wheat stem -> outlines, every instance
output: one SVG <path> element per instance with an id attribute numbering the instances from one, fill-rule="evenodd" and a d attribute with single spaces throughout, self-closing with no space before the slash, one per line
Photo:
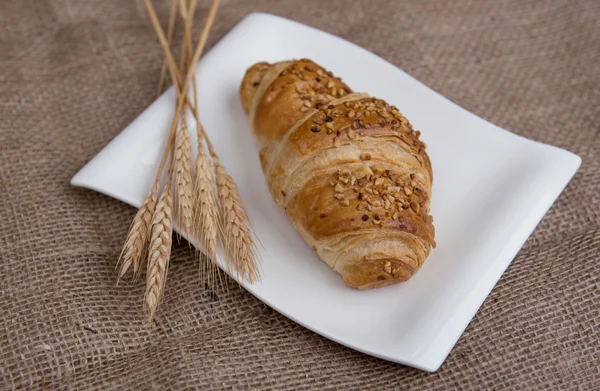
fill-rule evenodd
<path id="1" fill-rule="evenodd" d="M 187 71 L 185 80 L 183 84 L 182 90 L 178 97 L 187 96 L 189 83 L 195 73 L 195 65 L 198 61 L 206 43 L 207 37 L 214 20 L 220 1 L 218 0 L 213 0 L 211 6 L 207 20 Z M 164 43 L 164 34 L 156 16 L 156 14 L 150 0 L 144 0 L 147 9 L 156 32 L 163 46 L 163 50 L 168 61 L 168 64 L 174 80 L 178 80 L 176 76 L 177 72 L 175 63 L 170 48 Z M 175 132 L 182 110 L 187 99 L 178 99 L 174 117 L 172 121 L 171 128 L 167 145 L 171 145 L 175 136 Z M 165 153 L 158 168 L 163 168 L 168 155 Z M 161 174 L 157 174 L 158 179 Z"/>
<path id="2" fill-rule="evenodd" d="M 197 225 L 197 232 L 202 246 L 211 260 L 215 260 L 217 234 L 221 233 L 221 241 L 226 252 L 227 266 L 230 272 L 235 271 L 252 282 L 259 278 L 255 247 L 250 228 L 249 219 L 234 181 L 219 163 L 218 157 L 209 138 L 200 122 L 197 107 L 197 94 L 194 89 L 193 104 L 188 104 L 195 119 L 198 136 L 198 157 L 196 163 L 196 192 L 198 201 L 195 209 Z M 184 0 L 180 0 L 180 7 L 184 23 L 184 37 L 189 38 L 190 20 L 195 4 L 190 4 L 190 10 L 186 10 Z M 205 154 L 203 139 L 213 160 L 222 215 L 220 220 L 214 189 L 213 181 L 212 172 L 208 169 L 211 159 Z M 191 51 L 191 40 L 186 39 L 186 49 Z M 215 266 L 211 262 L 210 269 L 215 270 Z M 194 74 L 192 86 L 196 86 Z"/>
<path id="3" fill-rule="evenodd" d="M 194 235 L 208 259 L 199 259 L 200 280 L 206 278 L 211 282 L 215 283 L 218 277 L 221 282 L 220 270 L 216 265 L 216 256 L 217 236 L 220 231 L 220 221 L 219 210 L 215 191 L 211 160 L 206 152 L 200 131 L 201 125 L 198 117 L 197 104 L 197 88 L 195 74 L 192 76 L 193 102 L 189 107 L 196 121 L 198 153 L 195 166 L 195 178 L 194 231 Z M 188 5 L 190 9 L 186 9 L 186 0 L 180 0 L 180 8 L 184 26 L 184 47 L 188 56 L 192 55 L 191 25 L 197 2 L 196 0 L 191 0 Z"/>
<path id="4" fill-rule="evenodd" d="M 172 0 L 168 23 L 167 34 L 168 45 L 170 46 L 173 38 L 176 18 L 177 12 L 176 13 L 177 7 L 177 0 Z M 157 91 L 157 96 L 159 96 L 163 91 L 167 67 L 166 59 L 163 59 L 159 81 Z"/>

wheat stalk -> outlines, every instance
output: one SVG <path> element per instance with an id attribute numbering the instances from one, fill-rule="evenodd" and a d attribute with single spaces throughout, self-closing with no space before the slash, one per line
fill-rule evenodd
<path id="1" fill-rule="evenodd" d="M 216 175 L 216 180 L 219 198 L 221 206 L 223 231 L 223 245 L 226 253 L 227 265 L 230 272 L 232 272 L 232 265 L 240 278 L 245 278 L 252 282 L 259 280 L 259 273 L 255 246 L 250 229 L 249 218 L 233 179 L 215 157 L 213 156 Z"/>
<path id="2" fill-rule="evenodd" d="M 155 184 L 149 193 L 146 199 L 135 215 L 116 266 L 120 268 L 117 279 L 117 285 L 120 280 L 127 272 L 132 265 L 133 267 L 133 275 L 134 281 L 138 279 L 141 273 L 142 267 L 142 261 L 146 255 L 148 247 L 148 239 L 150 235 L 151 219 L 156 206 L 157 198 L 158 186 Z"/>
<path id="3" fill-rule="evenodd" d="M 196 193 L 193 192 L 191 150 L 190 137 L 184 110 L 181 120 L 181 125 L 176 137 L 175 156 L 175 169 L 177 204 L 177 220 L 182 231 L 190 235 L 194 235 L 193 208 L 195 203 Z M 182 38 L 182 47 L 179 66 L 180 70 L 186 69 L 189 65 L 188 61 L 191 60 L 192 53 L 191 42 L 191 24 L 190 15 L 186 7 L 186 0 L 180 0 L 180 7 L 181 16 L 184 21 L 184 34 Z M 172 0 L 172 6 L 176 6 L 177 0 Z M 190 3 L 190 7 L 196 5 Z"/>
<path id="4" fill-rule="evenodd" d="M 194 230 L 195 236 L 204 252 L 206 258 L 199 253 L 200 278 L 215 282 L 218 276 L 221 282 L 220 270 L 216 264 L 217 235 L 221 232 L 220 225 L 220 214 L 215 189 L 215 185 L 211 159 L 205 148 L 197 108 L 197 94 L 195 73 L 192 77 L 193 97 L 193 104 L 187 104 L 196 119 L 197 141 L 197 147 L 198 153 L 195 164 L 195 196 L 194 213 L 195 225 Z M 192 54 L 192 47 L 191 32 L 192 18 L 197 4 L 196 0 L 190 0 L 188 10 L 184 0 L 180 0 L 180 10 L 184 27 L 184 49 L 189 58 Z"/>
<path id="5" fill-rule="evenodd" d="M 231 273 L 234 269 L 240 275 L 252 282 L 258 280 L 259 276 L 254 242 L 249 227 L 249 219 L 234 181 L 220 164 L 211 142 L 200 122 L 197 107 L 197 93 L 194 87 L 193 96 L 193 105 L 189 105 L 195 120 L 198 136 L 198 158 L 196 164 L 196 181 L 197 193 L 200 204 L 196 211 L 198 228 L 197 233 L 203 247 L 213 262 L 215 261 L 216 238 L 218 233 L 226 254 L 227 267 Z M 191 52 L 190 29 L 190 21 L 195 5 L 195 0 L 190 3 L 190 12 L 185 9 L 184 0 L 180 1 L 185 33 L 187 50 Z M 202 140 L 204 140 L 213 161 L 222 216 L 219 216 L 219 211 L 214 192 L 214 183 L 209 168 L 210 160 L 206 153 Z M 204 187 L 208 198 L 202 197 L 198 191 L 201 183 L 205 183 Z M 214 277 L 213 273 L 219 269 L 213 263 L 209 263 L 210 275 Z M 202 34 L 199 44 L 206 41 L 206 34 Z M 192 74 L 193 86 L 195 87 L 195 75 Z"/>
<path id="6" fill-rule="evenodd" d="M 146 289 L 144 297 L 144 306 L 148 314 L 149 323 L 152 322 L 160 303 L 164 290 L 168 270 L 172 241 L 172 234 L 173 230 L 172 221 L 172 214 L 173 202 L 171 193 L 173 188 L 170 175 L 157 204 L 155 213 L 152 218 L 152 222 L 150 244 L 148 254 L 146 284 Z"/>

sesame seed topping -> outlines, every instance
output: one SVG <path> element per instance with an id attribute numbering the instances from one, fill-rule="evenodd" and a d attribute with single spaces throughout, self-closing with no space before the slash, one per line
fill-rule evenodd
<path id="1" fill-rule="evenodd" d="M 311 129 L 311 131 L 316 133 L 321 131 L 321 128 L 318 126 L 313 126 Z"/>
<path id="2" fill-rule="evenodd" d="M 352 127 L 354 129 L 361 129 L 363 126 L 362 121 L 361 123 L 360 119 L 357 119 L 357 120 L 353 122 Z"/>
<path id="3" fill-rule="evenodd" d="M 364 221 L 368 221 L 369 220 L 369 216 L 365 214 L 365 215 L 362 216 L 362 220 Z"/>
<path id="4" fill-rule="evenodd" d="M 384 271 L 389 274 L 392 274 L 391 263 L 388 261 L 386 261 L 384 265 Z"/>

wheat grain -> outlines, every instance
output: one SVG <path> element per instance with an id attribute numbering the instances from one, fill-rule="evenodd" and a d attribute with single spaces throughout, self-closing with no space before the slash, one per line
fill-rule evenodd
<path id="1" fill-rule="evenodd" d="M 236 185 L 233 179 L 215 157 L 214 162 L 216 176 L 216 180 L 222 215 L 223 236 L 222 240 L 226 255 L 228 271 L 237 273 L 238 276 L 251 282 L 256 282 L 259 278 L 259 273 L 255 246 L 249 224 L 249 218 L 243 204 Z"/>
<path id="2" fill-rule="evenodd" d="M 167 276 L 172 240 L 172 210 L 173 204 L 171 192 L 172 192 L 171 171 L 169 169 L 169 177 L 157 204 L 155 212 L 152 218 L 150 246 L 149 245 L 146 281 L 146 289 L 144 299 L 144 305 L 148 314 L 149 321 L 152 322 L 160 303 L 162 297 Z"/>
<path id="3" fill-rule="evenodd" d="M 195 195 L 192 191 L 193 187 L 192 181 L 191 156 L 191 149 L 189 132 L 185 121 L 183 121 L 181 126 L 177 132 L 174 158 L 175 172 L 175 178 L 177 202 L 177 221 L 183 233 L 191 234 L 193 230 L 193 208 Z"/>
<path id="4" fill-rule="evenodd" d="M 151 219 L 155 209 L 157 198 L 158 184 L 155 184 L 149 193 L 146 199 L 135 215 L 116 266 L 120 268 L 117 279 L 117 285 L 121 278 L 125 275 L 131 266 L 133 266 L 133 279 L 137 280 L 141 272 L 142 261 L 146 255 L 148 247 L 148 239 L 150 235 Z"/>

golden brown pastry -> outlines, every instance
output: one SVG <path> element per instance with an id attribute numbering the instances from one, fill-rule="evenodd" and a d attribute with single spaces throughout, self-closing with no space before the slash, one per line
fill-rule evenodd
<path id="1" fill-rule="evenodd" d="M 422 265 L 435 243 L 433 221 L 429 213 L 432 178 L 431 164 L 419 135 L 397 108 L 366 94 L 356 94 L 338 78 L 309 59 L 273 63 L 258 63 L 249 68 L 241 84 L 240 95 L 252 132 L 261 145 L 260 160 L 270 191 L 275 201 L 287 214 L 301 236 L 331 268 L 340 273 L 347 285 L 361 289 L 377 287 L 408 280 Z"/>

